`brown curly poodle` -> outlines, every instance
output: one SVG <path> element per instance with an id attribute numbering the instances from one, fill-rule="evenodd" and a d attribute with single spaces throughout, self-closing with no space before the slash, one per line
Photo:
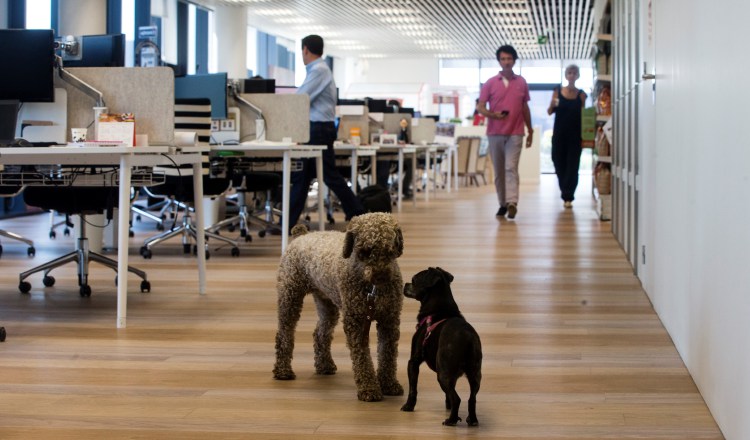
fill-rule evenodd
<path id="1" fill-rule="evenodd" d="M 278 298 L 278 332 L 276 338 L 276 362 L 273 370 L 274 378 L 281 380 L 290 380 L 295 378 L 291 363 L 293 355 L 295 329 L 300 317 L 304 298 L 308 294 L 313 294 L 319 318 L 314 334 L 315 369 L 318 374 L 334 374 L 337 370 L 330 351 L 334 329 L 342 312 L 344 331 L 353 364 L 353 370 L 359 401 L 380 401 L 384 395 L 403 395 L 403 388 L 396 378 L 400 319 L 403 299 L 403 281 L 396 259 L 403 254 L 403 237 L 400 227 L 392 216 L 386 213 L 368 213 L 352 219 L 345 232 L 332 231 L 297 234 L 282 256 L 277 278 Z M 376 374 L 369 348 L 369 330 L 372 321 L 377 321 L 377 346 L 378 368 Z"/>

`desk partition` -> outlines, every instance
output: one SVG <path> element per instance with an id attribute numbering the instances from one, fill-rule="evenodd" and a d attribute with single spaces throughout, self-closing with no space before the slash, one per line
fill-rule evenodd
<path id="1" fill-rule="evenodd" d="M 106 68 L 75 68 L 67 69 L 69 72 L 103 93 L 109 113 L 134 113 L 136 122 L 136 134 L 144 134 L 148 135 L 150 145 L 174 145 L 174 72 L 168 67 L 139 68 L 108 67 Z M 68 99 L 67 109 L 68 117 L 68 134 L 71 127 L 87 127 L 94 121 L 93 100 L 78 89 L 58 79 L 56 85 L 67 89 Z"/>
<path id="2" fill-rule="evenodd" d="M 241 94 L 240 96 L 260 109 L 265 120 L 266 140 L 276 142 L 282 142 L 286 138 L 291 138 L 291 142 L 298 143 L 307 143 L 309 139 L 309 96 L 305 94 Z M 250 141 L 255 139 L 255 121 L 259 116 L 242 103 L 237 104 L 241 111 L 240 136 L 240 141 Z"/>

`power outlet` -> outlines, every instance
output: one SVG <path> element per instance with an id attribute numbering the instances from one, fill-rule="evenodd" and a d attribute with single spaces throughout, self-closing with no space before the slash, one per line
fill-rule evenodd
<path id="1" fill-rule="evenodd" d="M 220 120 L 212 120 L 211 125 L 211 131 L 213 132 L 217 132 L 221 130 Z"/>

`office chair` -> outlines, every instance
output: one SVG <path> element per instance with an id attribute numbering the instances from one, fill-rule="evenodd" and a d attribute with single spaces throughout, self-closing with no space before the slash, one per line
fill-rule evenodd
<path id="1" fill-rule="evenodd" d="M 27 255 L 32 258 L 35 254 L 35 250 L 33 241 L 18 234 L 2 229 L 0 229 L 0 235 L 9 238 L 25 243 L 29 246 L 27 250 Z M 24 188 L 20 186 L 0 186 L 0 198 L 7 198 L 17 196 Z M 3 249 L 2 244 L 0 244 L 0 256 L 2 255 Z"/>
<path id="2" fill-rule="evenodd" d="M 279 230 L 278 222 L 274 220 L 274 215 L 281 215 L 280 211 L 273 209 L 273 190 L 281 186 L 282 178 L 278 173 L 270 171 L 253 171 L 254 161 L 237 158 L 229 158 L 226 162 L 226 173 L 231 179 L 237 195 L 237 214 L 227 218 L 207 228 L 214 233 L 227 226 L 231 232 L 238 225 L 240 232 L 240 236 L 248 242 L 252 240 L 248 230 L 249 225 L 253 224 L 261 228 L 257 235 L 262 238 L 268 233 L 272 233 Z M 265 193 L 264 209 L 249 211 L 246 200 L 247 193 L 261 193 Z"/>
<path id="3" fill-rule="evenodd" d="M 141 255 L 148 260 L 152 257 L 152 248 L 157 245 L 173 237 L 182 236 L 183 253 L 197 253 L 197 247 L 191 242 L 197 238 L 198 232 L 192 222 L 190 206 L 193 202 L 194 198 L 192 179 L 192 164 L 188 167 L 158 167 L 167 174 L 165 184 L 150 187 L 151 192 L 158 195 L 166 195 L 175 201 L 172 205 L 176 219 L 179 208 L 184 205 L 182 220 L 179 224 L 175 222 L 172 228 L 146 240 L 140 250 Z M 175 132 L 193 132 L 197 134 L 199 144 L 208 145 L 210 139 L 211 117 L 211 104 L 208 98 L 197 98 L 193 99 L 175 99 Z M 209 175 L 208 153 L 204 153 L 203 180 L 204 196 L 218 196 L 223 194 L 229 189 L 231 182 L 226 178 L 216 178 Z M 239 256 L 239 248 L 237 242 L 211 231 L 211 226 L 203 231 L 207 239 L 205 253 L 207 259 L 211 257 L 208 248 L 208 239 L 212 239 L 232 245 L 231 256 Z"/>
<path id="4" fill-rule="evenodd" d="M 31 284 L 24 279 L 37 272 L 44 272 L 43 283 L 46 287 L 52 287 L 56 281 L 49 273 L 54 269 L 70 262 L 76 262 L 78 266 L 78 283 L 80 287 L 79 292 L 82 297 L 90 297 L 91 289 L 88 283 L 88 264 L 92 261 L 105 265 L 117 272 L 118 265 L 117 261 L 90 250 L 86 236 L 86 215 L 106 213 L 108 218 L 112 219 L 112 211 L 117 202 L 118 192 L 118 187 L 83 186 L 79 187 L 55 187 L 33 186 L 26 189 L 23 194 L 25 203 L 30 206 L 34 206 L 48 210 L 54 210 L 62 214 L 80 216 L 79 236 L 75 250 L 69 253 L 20 274 L 19 289 L 22 293 L 28 293 L 31 289 Z M 129 266 L 128 271 L 138 276 L 142 279 L 140 287 L 141 292 L 150 292 L 150 283 L 145 272 Z"/>

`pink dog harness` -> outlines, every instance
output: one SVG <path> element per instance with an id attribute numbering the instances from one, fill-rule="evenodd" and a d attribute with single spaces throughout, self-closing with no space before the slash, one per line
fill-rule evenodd
<path id="1" fill-rule="evenodd" d="M 417 324 L 416 328 L 419 329 L 422 325 L 427 325 L 425 336 L 422 343 L 423 347 L 425 345 L 429 337 L 434 330 L 436 328 L 442 323 L 447 320 L 445 318 L 432 324 L 433 315 L 429 315 L 424 318 Z"/>

